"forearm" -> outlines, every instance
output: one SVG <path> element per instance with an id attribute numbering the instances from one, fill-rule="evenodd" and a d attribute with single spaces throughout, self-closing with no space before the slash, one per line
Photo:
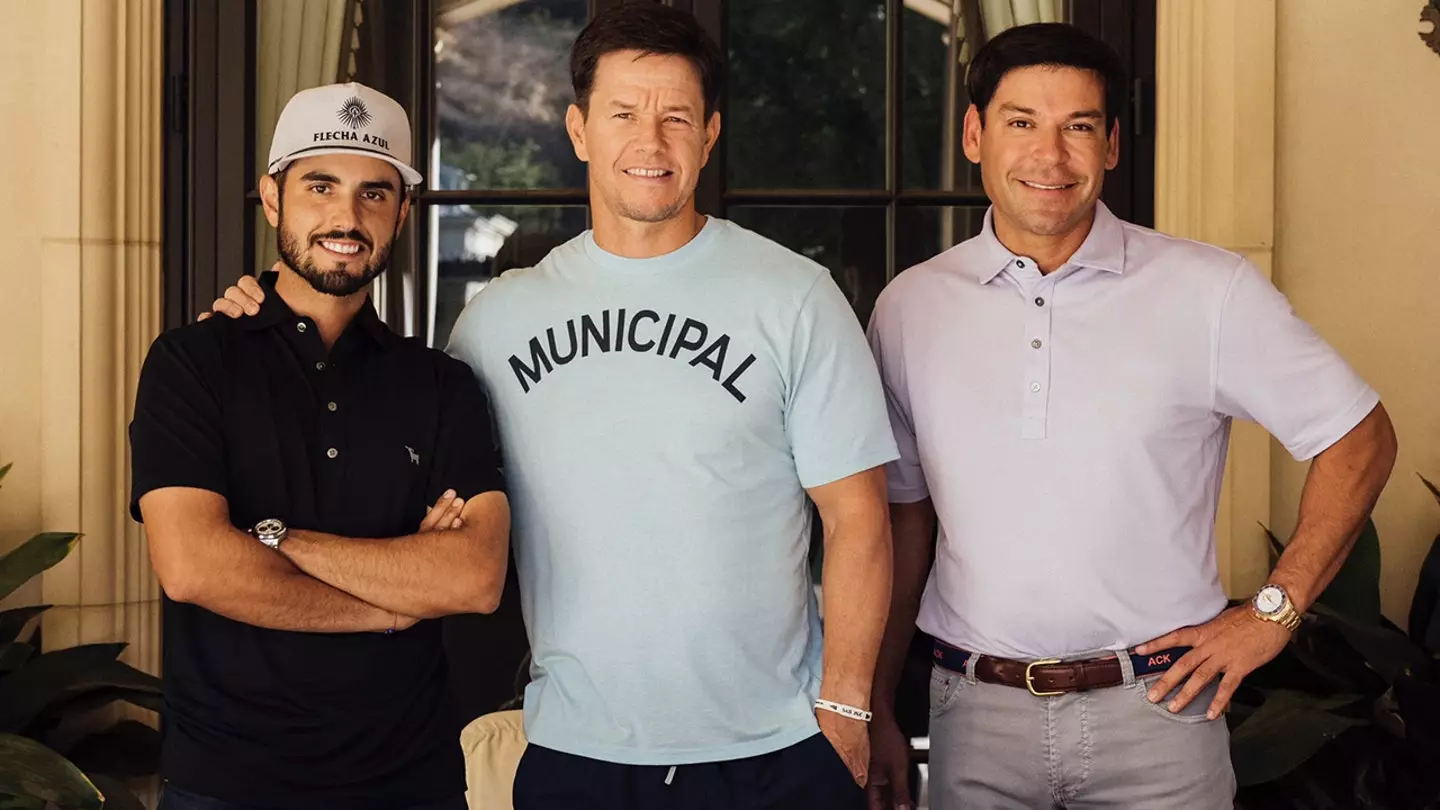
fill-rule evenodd
<path id="1" fill-rule="evenodd" d="M 1378 407 L 1345 437 L 1315 458 L 1308 473 L 1302 495 L 1297 527 L 1269 580 L 1284 587 L 1298 610 L 1308 610 L 1343 565 L 1388 479 L 1395 460 L 1396 444 L 1393 428 L 1382 406 Z"/>
<path id="2" fill-rule="evenodd" d="M 233 620 L 268 629 L 304 632 L 376 632 L 394 627 L 398 619 L 396 615 L 309 576 L 282 557 L 237 529 L 227 528 L 205 541 L 206 545 L 222 552 L 213 558 L 199 562 L 179 596 L 186 601 Z"/>
<path id="3" fill-rule="evenodd" d="M 313 531 L 293 530 L 279 548 L 302 571 L 353 596 L 391 611 L 423 619 L 461 613 L 494 611 L 502 589 L 508 560 L 508 509 L 498 492 L 499 506 L 465 513 L 465 528 L 425 532 L 391 539 L 348 538 Z"/>
<path id="4" fill-rule="evenodd" d="M 915 503 L 890 505 L 893 551 L 893 584 L 889 611 L 877 664 L 874 685 L 874 706 L 877 713 L 892 712 L 895 694 L 910 644 L 913 638 L 920 602 L 933 559 L 935 518 L 932 502 L 926 499 Z"/>
<path id="5" fill-rule="evenodd" d="M 890 597 L 892 568 L 890 530 L 882 508 L 879 520 L 844 522 L 834 528 L 826 527 L 825 554 L 822 576 L 825 613 L 824 666 L 821 694 L 825 699 L 860 707 L 870 706 L 874 673 Z"/>

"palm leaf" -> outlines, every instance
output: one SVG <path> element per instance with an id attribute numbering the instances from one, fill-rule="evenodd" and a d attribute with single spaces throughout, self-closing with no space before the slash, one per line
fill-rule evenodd
<path id="1" fill-rule="evenodd" d="M 1424 476 L 1417 473 L 1417 475 L 1422 482 L 1437 500 L 1437 502 L 1440 502 L 1440 488 L 1425 478 Z"/>
<path id="2" fill-rule="evenodd" d="M 146 724 L 133 720 L 126 720 L 75 742 L 64 753 L 76 766 L 89 773 L 102 773 L 121 778 L 145 777 L 155 773 L 160 763 L 161 739 L 160 732 Z"/>
<path id="3" fill-rule="evenodd" d="M 1268 540 L 1270 549 L 1271 566 L 1273 567 L 1275 563 L 1284 552 L 1285 546 L 1264 523 L 1259 523 Z"/>
<path id="4" fill-rule="evenodd" d="M 1367 626 L 1377 626 L 1381 620 L 1380 580 L 1381 576 L 1381 547 L 1374 521 L 1368 517 L 1349 554 L 1334 578 L 1316 601 Z"/>
<path id="5" fill-rule="evenodd" d="M 35 741 L 14 735 L 0 734 L 0 793 L 33 798 L 53 803 L 64 810 L 102 810 L 104 798 L 92 782 L 76 767 L 57 753 Z"/>
<path id="6" fill-rule="evenodd" d="M 42 654 L 17 671 L 0 678 L 0 732 L 17 732 L 25 728 L 48 706 L 74 688 L 95 679 L 95 673 L 101 672 L 118 657 L 126 645 L 122 643 L 82 645 Z"/>
<path id="7" fill-rule="evenodd" d="M 0 612 L 0 644 L 16 641 L 30 620 L 49 609 L 51 605 L 37 605 L 17 608 Z"/>
<path id="8" fill-rule="evenodd" d="M 120 781 L 114 777 L 103 774 L 86 774 L 103 794 L 104 798 L 104 810 L 146 810 L 145 805 Z"/>
<path id="9" fill-rule="evenodd" d="M 1359 696 L 1343 695 L 1322 699 L 1289 690 L 1275 690 L 1268 693 L 1265 701 L 1255 713 L 1235 730 L 1231 738 L 1231 748 L 1237 784 L 1242 787 L 1266 783 L 1288 774 L 1346 730 L 1366 721 L 1334 714 L 1331 710 L 1354 702 Z"/>
<path id="10" fill-rule="evenodd" d="M 81 535 L 77 533 L 43 533 L 35 536 L 0 559 L 0 599 L 4 598 L 26 582 L 64 559 L 71 551 Z"/>
<path id="11" fill-rule="evenodd" d="M 21 642 L 0 643 L 0 675 L 16 671 L 26 664 L 35 653 L 35 648 L 29 644 Z"/>

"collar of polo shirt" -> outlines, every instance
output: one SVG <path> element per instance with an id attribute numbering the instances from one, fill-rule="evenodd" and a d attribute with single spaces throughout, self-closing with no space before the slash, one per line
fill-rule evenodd
<path id="1" fill-rule="evenodd" d="M 1103 202 L 1097 202 L 1094 224 L 1086 239 L 1070 260 L 1069 264 L 1120 274 L 1124 272 L 1125 257 L 1124 227 Z M 993 233 L 993 205 L 986 213 L 978 242 L 974 265 L 977 269 L 977 280 L 982 284 L 988 284 L 1019 257 L 1004 246 Z"/>
<path id="2" fill-rule="evenodd" d="M 241 319 L 244 327 L 251 330 L 261 330 L 292 322 L 298 317 L 276 290 L 278 272 L 272 270 L 261 273 L 258 279 L 265 295 L 257 315 Z M 390 347 L 402 339 L 387 327 L 379 317 L 373 306 L 373 300 L 368 300 L 358 312 L 352 325 L 357 327 L 381 346 Z"/>

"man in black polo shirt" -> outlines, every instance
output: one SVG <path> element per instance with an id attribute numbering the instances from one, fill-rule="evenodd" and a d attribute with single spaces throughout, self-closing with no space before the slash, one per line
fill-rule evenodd
<path id="1" fill-rule="evenodd" d="M 134 516 L 146 523 L 153 566 L 165 591 L 164 810 L 465 808 L 458 720 L 448 705 L 440 625 L 433 618 L 495 609 L 506 573 L 509 518 L 485 397 L 466 365 L 386 329 L 368 300 L 369 282 L 382 271 L 408 209 L 408 189 L 422 179 L 410 166 L 409 123 L 397 102 L 369 88 L 349 83 L 303 91 L 292 99 L 279 119 L 261 192 L 267 217 L 278 230 L 283 263 L 262 279 L 267 295 L 255 318 L 214 319 L 168 332 L 153 344 L 141 377 L 132 429 Z"/>

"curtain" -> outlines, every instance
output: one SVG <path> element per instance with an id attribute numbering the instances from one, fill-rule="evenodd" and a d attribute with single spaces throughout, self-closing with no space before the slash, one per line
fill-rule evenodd
<path id="1" fill-rule="evenodd" d="M 984 26 L 986 39 L 992 38 L 999 33 L 1015 26 L 1041 22 L 1064 22 L 1063 0 L 980 0 L 980 10 Z"/>
<path id="2" fill-rule="evenodd" d="M 486 15 L 517 4 L 525 0 L 435 0 L 435 14 L 437 27 L 446 28 L 454 26 L 473 18 Z"/>
<path id="3" fill-rule="evenodd" d="M 274 126 L 286 103 L 299 90 L 346 80 L 354 75 L 354 50 L 358 47 L 357 27 L 363 20 L 363 0 L 257 0 L 256 96 L 255 101 L 255 167 L 260 174 L 266 170 Z M 255 257 L 257 270 L 269 269 L 278 259 L 274 234 L 264 217 L 264 210 L 257 209 Z"/>

